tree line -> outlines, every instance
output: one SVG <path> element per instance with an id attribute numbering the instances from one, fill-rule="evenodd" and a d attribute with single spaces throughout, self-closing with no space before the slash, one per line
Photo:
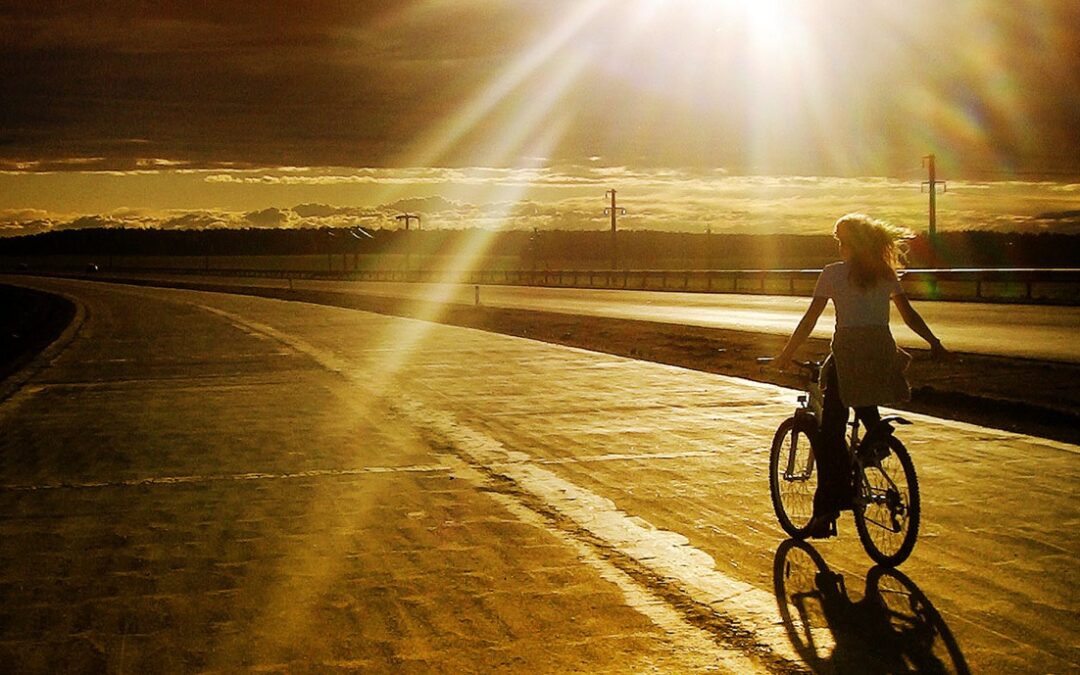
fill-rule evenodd
<path id="1" fill-rule="evenodd" d="M 158 230 L 150 229 L 94 228 L 55 231 L 0 239 L 0 256 L 9 258 L 51 256 L 175 256 L 410 255 L 417 258 L 447 256 L 466 247 L 481 247 L 487 260 L 515 261 L 519 269 L 605 269 L 613 264 L 626 269 L 781 269 L 818 268 L 837 258 L 836 244 L 830 235 L 752 234 L 717 234 L 631 230 L 620 231 L 614 241 L 609 231 L 493 231 L 477 229 L 451 230 L 359 230 L 343 228 Z M 946 231 L 931 238 L 924 234 L 908 242 L 907 267 L 1079 267 L 1080 235 L 978 231 Z"/>

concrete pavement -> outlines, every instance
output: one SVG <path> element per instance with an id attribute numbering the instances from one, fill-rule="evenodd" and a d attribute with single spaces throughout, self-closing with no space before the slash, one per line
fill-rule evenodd
<path id="1" fill-rule="evenodd" d="M 765 385 L 413 320 L 255 298 L 37 279 L 33 284 L 71 294 L 86 310 L 77 332 L 0 407 L 0 522 L 6 543 L 0 565 L 0 659 L 28 670 L 124 671 L 341 670 L 572 672 L 850 670 L 867 663 L 941 663 L 945 671 L 1066 672 L 1078 668 L 1077 509 L 1071 499 L 1080 472 L 1076 447 L 923 417 L 903 432 L 924 484 L 924 531 L 901 577 L 872 570 L 848 520 L 839 538 L 808 550 L 784 545 L 767 497 L 766 450 L 773 429 L 792 406 L 792 393 Z M 854 617 L 890 618 L 871 598 L 883 586 L 923 609 L 869 634 Z M 847 579 L 843 596 L 816 585 L 821 565 Z M 904 647 L 885 654 L 878 645 L 885 636 Z M 789 610 L 809 596 L 815 609 Z"/>

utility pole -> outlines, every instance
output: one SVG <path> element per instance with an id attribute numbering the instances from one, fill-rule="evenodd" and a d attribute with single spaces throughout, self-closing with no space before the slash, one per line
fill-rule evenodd
<path id="1" fill-rule="evenodd" d="M 418 230 L 420 226 L 420 216 L 416 214 L 405 213 L 395 217 L 396 220 L 400 221 L 404 221 L 405 227 L 405 231 L 408 232 L 410 223 L 412 220 L 416 220 Z M 411 242 L 410 237 L 406 234 L 405 248 L 406 246 L 405 261 L 405 270 L 407 275 L 410 264 Z"/>
<path id="2" fill-rule="evenodd" d="M 711 270 L 713 266 L 713 262 L 712 231 L 711 224 L 706 224 L 705 231 L 706 236 L 705 240 L 706 258 L 706 269 Z"/>
<path id="3" fill-rule="evenodd" d="M 617 270 L 618 264 L 618 253 L 616 233 L 617 232 L 616 221 L 617 215 L 626 215 L 626 208 L 617 207 L 616 202 L 616 190 L 612 189 L 605 192 L 605 198 L 610 197 L 610 207 L 604 209 L 604 215 L 610 215 L 611 249 L 611 266 L 612 270 Z"/>
<path id="4" fill-rule="evenodd" d="M 419 229 L 420 223 L 420 216 L 416 214 L 405 213 L 394 217 L 400 221 L 404 221 L 406 231 L 410 230 L 409 229 L 409 225 L 412 220 L 415 220 L 417 224 L 417 228 Z"/>
<path id="5" fill-rule="evenodd" d="M 931 154 L 923 157 L 923 166 L 928 168 L 928 180 L 922 183 L 923 187 L 928 188 L 929 196 L 929 236 L 932 240 L 936 235 L 936 201 L 937 185 L 941 184 L 943 193 L 948 190 L 945 181 L 936 180 L 935 155 Z"/>

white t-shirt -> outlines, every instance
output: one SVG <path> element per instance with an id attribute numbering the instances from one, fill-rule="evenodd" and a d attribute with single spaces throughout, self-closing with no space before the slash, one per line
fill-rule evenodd
<path id="1" fill-rule="evenodd" d="M 889 326 L 889 306 L 891 297 L 905 293 L 894 272 L 891 279 L 882 280 L 867 288 L 860 288 L 849 280 L 848 266 L 844 261 L 825 266 L 819 277 L 813 293 L 814 297 L 822 297 L 831 298 L 835 307 L 836 327 L 873 326 Z"/>

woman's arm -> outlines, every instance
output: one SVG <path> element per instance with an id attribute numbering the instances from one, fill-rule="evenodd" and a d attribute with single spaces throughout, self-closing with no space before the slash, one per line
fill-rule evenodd
<path id="1" fill-rule="evenodd" d="M 792 357 L 796 351 L 811 333 L 828 302 L 828 298 L 815 296 L 798 325 L 780 354 L 774 361 L 773 365 L 782 370 L 790 366 Z"/>
<path id="2" fill-rule="evenodd" d="M 941 358 L 947 356 L 948 352 L 943 346 L 940 341 L 933 333 L 921 316 L 910 303 L 906 295 L 898 294 L 893 296 L 893 301 L 906 325 L 929 344 L 931 348 L 931 354 L 933 358 Z"/>

